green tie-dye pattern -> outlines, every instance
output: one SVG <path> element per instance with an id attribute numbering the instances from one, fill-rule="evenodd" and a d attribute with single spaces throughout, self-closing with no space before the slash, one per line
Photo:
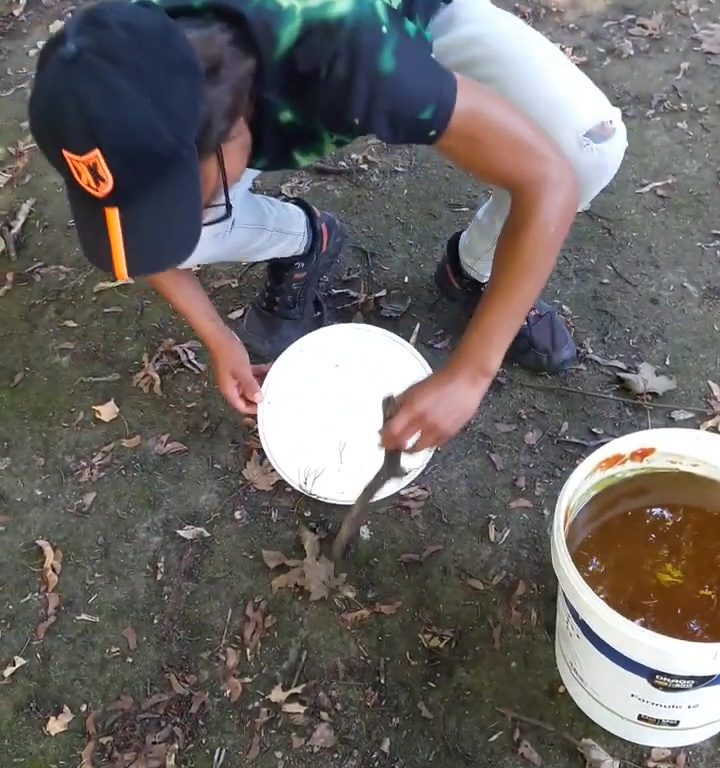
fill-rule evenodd
<path id="1" fill-rule="evenodd" d="M 404 0 L 237 0 L 238 9 L 249 16 L 256 15 L 265 19 L 272 36 L 263 42 L 271 48 L 264 51 L 281 73 L 294 47 L 306 32 L 324 23 L 337 23 L 340 34 L 347 29 L 359 34 L 364 29 L 381 32 L 378 42 L 376 65 L 378 73 L 384 77 L 392 75 L 397 67 L 398 32 L 404 33 L 410 39 L 420 37 L 429 41 L 428 23 L 430 13 L 444 0 L 420 0 L 411 17 L 403 16 L 401 29 L 390 21 L 390 9 L 402 12 Z M 263 135 L 271 137 L 270 146 L 256 147 L 250 162 L 258 170 L 281 167 L 290 169 L 310 165 L 353 141 L 356 136 L 333 133 L 318 120 L 314 119 L 310 110 L 303 110 L 302 94 L 270 93 L 261 98 L 258 109 L 262 111 Z M 181 15 L 189 9 L 193 11 L 213 10 L 214 0 L 151 0 L 175 15 Z M 430 121 L 436 109 L 430 104 L 417 118 Z M 296 105 L 287 101 L 294 96 L 299 99 Z M 278 155 L 281 146 L 285 148 L 282 159 Z M 418 10 L 428 17 L 421 20 Z M 226 10 L 229 3 L 225 0 L 222 6 Z"/>

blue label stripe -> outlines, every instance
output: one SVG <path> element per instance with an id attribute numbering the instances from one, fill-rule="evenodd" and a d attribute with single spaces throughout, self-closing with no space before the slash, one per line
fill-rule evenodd
<path id="1" fill-rule="evenodd" d="M 671 693 L 678 693 L 684 690 L 695 690 L 701 687 L 716 686 L 720 685 L 720 675 L 712 676 L 684 676 L 661 672 L 637 662 L 621 653 L 604 640 L 582 619 L 577 611 L 570 603 L 564 593 L 561 593 L 568 611 L 585 639 L 603 656 L 622 669 L 645 680 L 657 689 L 661 688 L 651 682 L 658 677 L 665 677 L 671 680 L 680 680 L 695 681 L 695 685 L 690 685 L 686 689 L 671 687 L 664 689 Z"/>

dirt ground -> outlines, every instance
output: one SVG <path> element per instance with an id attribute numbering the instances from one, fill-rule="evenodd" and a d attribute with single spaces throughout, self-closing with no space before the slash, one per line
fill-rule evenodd
<path id="1" fill-rule="evenodd" d="M 621 401 L 613 369 L 588 359 L 560 380 L 538 379 L 508 367 L 470 427 L 435 458 L 420 480 L 430 497 L 414 509 L 388 504 L 373 517 L 370 536 L 355 549 L 348 578 L 356 597 L 339 594 L 314 602 L 285 588 L 273 595 L 262 549 L 298 556 L 298 518 L 320 532 L 342 511 L 301 498 L 278 482 L 270 491 L 255 490 L 241 475 L 255 445 L 254 431 L 229 412 L 207 377 L 180 364 L 161 371 L 162 395 L 133 386 L 133 377 L 164 340 L 191 341 L 187 327 L 141 285 L 97 289 L 105 277 L 82 261 L 58 181 L 33 148 L 2 159 L 2 168 L 18 164 L 10 178 L 0 177 L 0 210 L 10 221 L 26 199 L 37 198 L 17 246 L 17 261 L 0 254 L 0 669 L 19 656 L 28 663 L 0 682 L 0 754 L 3 766 L 77 766 L 86 744 L 86 767 L 122 753 L 127 766 L 140 745 L 150 757 L 133 765 L 211 767 L 217 749 L 226 748 L 224 766 L 343 766 L 532 766 L 516 752 L 512 725 L 496 708 L 506 708 L 543 720 L 576 738 L 593 737 L 626 765 L 643 765 L 649 751 L 617 741 L 587 721 L 560 687 L 552 646 L 556 584 L 549 561 L 548 521 L 563 478 L 598 440 L 646 427 L 673 424 L 669 409 L 649 409 Z M 562 304 L 580 343 L 601 358 L 651 363 L 677 376 L 678 388 L 659 402 L 703 408 L 708 378 L 717 380 L 720 319 L 718 192 L 720 57 L 702 54 L 693 33 L 718 19 L 716 6 L 698 9 L 691 0 L 605 4 L 599 0 L 561 13 L 537 4 L 516 9 L 582 61 L 582 65 L 624 110 L 631 138 L 627 160 L 614 184 L 577 220 L 545 297 Z M 367 292 L 403 287 L 413 302 L 400 320 L 385 320 L 370 306 L 365 318 L 407 336 L 420 321 L 419 347 L 434 366 L 442 363 L 448 351 L 431 347 L 453 324 L 432 289 L 431 272 L 449 234 L 464 224 L 484 191 L 426 152 L 363 146 L 344 156 L 349 172 L 300 174 L 263 180 L 269 190 L 286 183 L 343 216 L 352 233 L 341 270 L 360 271 Z M 3 0 L 0 146 L 15 148 L 27 138 L 26 103 L 37 44 L 70 5 L 30 0 L 24 11 Z M 260 275 L 232 268 L 202 270 L 201 277 L 224 314 L 237 310 L 253 295 Z M 561 736 L 522 724 L 521 730 L 547 766 L 582 766 L 582 758 Z M 35 540 L 46 540 L 63 552 L 56 601 L 40 594 L 42 556 Z M 691 768 L 717 766 L 718 741 L 689 749 Z M 67 731 L 50 738 L 42 729 L 66 705 L 74 716 Z M 114 398 L 121 415 L 106 424 L 93 417 L 92 407 Z M 281 704 L 264 698 L 278 684 L 307 686 Z M 350 622 L 343 614 L 378 604 L 393 612 Z M 211 536 L 188 542 L 175 532 L 186 525 L 203 526 Z M 443 547 L 418 564 L 398 560 L 434 545 Z M 165 434 L 187 449 L 162 455 Z M 625 14 L 649 15 L 662 13 L 646 25 Z M 266 618 L 245 619 L 248 602 Z M 259 651 L 243 631 L 263 634 Z M 466 579 L 481 579 L 486 589 L 473 591 Z M 647 184 L 673 178 L 641 194 Z"/>

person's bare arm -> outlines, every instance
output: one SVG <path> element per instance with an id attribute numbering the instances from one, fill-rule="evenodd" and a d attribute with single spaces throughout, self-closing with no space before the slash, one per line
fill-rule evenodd
<path id="1" fill-rule="evenodd" d="M 532 123 L 504 99 L 473 80 L 457 75 L 458 89 L 456 106 L 448 128 L 436 144 L 437 151 L 479 180 L 508 190 L 512 198 L 510 212 L 498 239 L 491 278 L 478 307 L 446 368 L 408 391 L 400 400 L 400 410 L 383 431 L 383 444 L 388 448 L 403 448 L 414 434 L 422 432 L 415 449 L 444 444 L 471 418 L 500 366 L 507 349 L 520 328 L 530 307 L 544 288 L 577 210 L 578 194 L 573 170 L 558 148 Z"/>
<path id="2" fill-rule="evenodd" d="M 218 387 L 230 404 L 242 413 L 254 413 L 261 396 L 258 379 L 262 377 L 268 366 L 251 366 L 247 352 L 237 337 L 220 316 L 200 283 L 190 270 L 171 269 L 147 278 L 148 284 L 160 295 L 168 301 L 179 314 L 183 316 L 209 351 L 212 360 Z"/>
<path id="3" fill-rule="evenodd" d="M 171 305 L 189 324 L 206 347 L 211 349 L 225 342 L 232 333 L 220 316 L 192 271 L 174 268 L 145 278 L 149 285 Z"/>
<path id="4" fill-rule="evenodd" d="M 574 172 L 558 148 L 531 122 L 488 88 L 458 75 L 458 99 L 450 125 L 436 145 L 437 150 L 457 166 L 469 172 L 479 180 L 507 190 L 512 195 L 510 213 L 497 242 L 491 279 L 480 303 L 454 355 L 453 365 L 472 369 L 480 376 L 494 376 L 529 309 L 544 288 L 577 211 L 578 195 Z"/>

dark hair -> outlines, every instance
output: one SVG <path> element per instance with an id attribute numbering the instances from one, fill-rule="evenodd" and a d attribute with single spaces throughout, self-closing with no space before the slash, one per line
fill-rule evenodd
<path id="1" fill-rule="evenodd" d="M 253 97 L 254 85 L 257 68 L 257 59 L 245 32 L 223 21 L 212 18 L 189 16 L 177 19 L 198 57 L 204 76 L 204 90 L 200 121 L 196 137 L 196 145 L 199 157 L 203 158 L 214 153 L 228 137 L 233 126 L 240 117 L 248 115 Z"/>

